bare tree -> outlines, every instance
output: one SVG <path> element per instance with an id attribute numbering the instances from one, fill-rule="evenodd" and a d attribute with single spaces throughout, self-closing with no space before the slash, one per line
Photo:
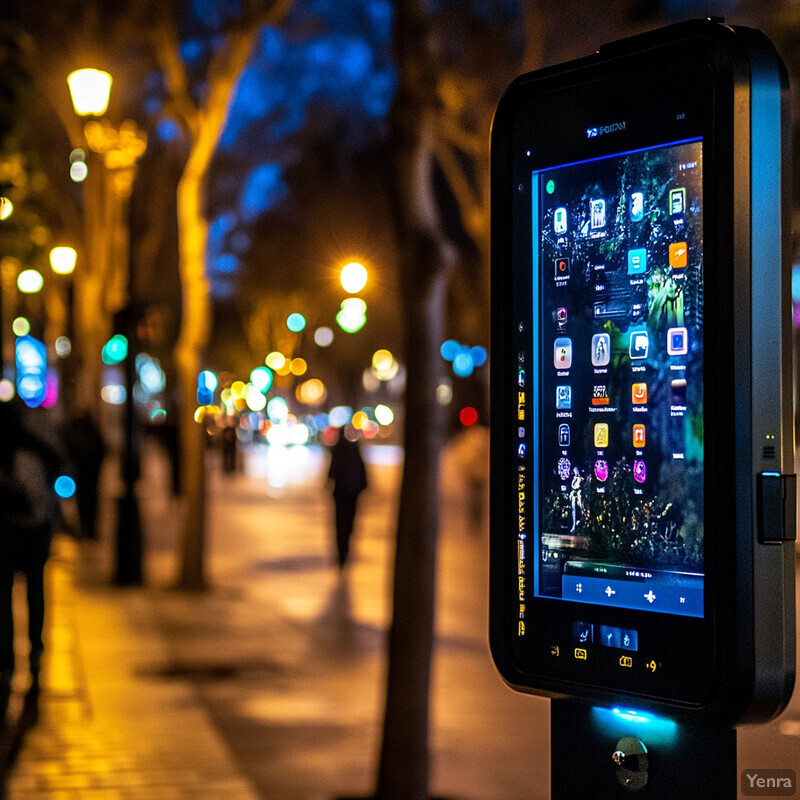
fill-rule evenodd
<path id="1" fill-rule="evenodd" d="M 204 75 L 206 86 L 202 94 L 194 91 L 185 63 L 181 59 L 178 26 L 167 4 L 157 3 L 152 6 L 153 20 L 149 30 L 155 54 L 165 76 L 169 113 L 182 124 L 189 143 L 189 153 L 177 189 L 179 268 L 182 291 L 182 311 L 180 331 L 175 351 L 180 397 L 180 456 L 184 507 L 179 585 L 183 588 L 201 588 L 205 586 L 205 498 L 204 429 L 193 420 L 198 374 L 211 329 L 211 305 L 206 270 L 206 251 L 208 239 L 208 225 L 204 212 L 204 191 L 207 174 L 222 133 L 237 83 L 252 54 L 261 27 L 280 23 L 289 10 L 294 0 L 243 3 L 244 13 L 221 35 L 222 40 L 212 53 Z"/>
<path id="2" fill-rule="evenodd" d="M 439 457 L 445 442 L 445 408 L 435 398 L 445 365 L 438 352 L 445 335 L 448 284 L 459 263 L 459 252 L 448 235 L 434 181 L 438 169 L 445 176 L 459 209 L 464 230 L 472 237 L 486 271 L 488 267 L 488 126 L 498 89 L 484 73 L 448 57 L 448 47 L 453 48 L 453 24 L 463 23 L 463 15 L 441 16 L 435 21 L 420 0 L 402 0 L 396 4 L 394 45 L 400 84 L 390 116 L 391 170 L 389 180 L 399 252 L 400 298 L 406 323 L 405 350 L 408 355 L 404 447 L 405 455 L 397 526 L 392 621 L 389 636 L 386 706 L 375 797 L 379 800 L 424 800 L 428 797 L 430 676 L 435 634 L 435 600 L 439 519 Z M 488 282 L 483 282 L 483 301 L 488 306 Z"/>

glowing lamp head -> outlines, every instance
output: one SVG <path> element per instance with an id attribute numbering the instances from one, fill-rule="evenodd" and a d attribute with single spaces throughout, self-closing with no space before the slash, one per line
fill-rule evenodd
<path id="1" fill-rule="evenodd" d="M 112 78 L 107 72 L 90 68 L 75 70 L 67 78 L 74 111 L 80 116 L 102 116 L 108 108 Z"/>
<path id="2" fill-rule="evenodd" d="M 366 268 L 361 263 L 355 262 L 351 262 L 343 267 L 340 274 L 340 282 L 345 291 L 351 294 L 356 294 L 362 290 L 366 284 L 368 275 Z"/>
<path id="3" fill-rule="evenodd" d="M 72 273 L 75 268 L 77 258 L 77 254 L 74 248 L 67 246 L 59 246 L 51 249 L 50 254 L 50 263 L 53 272 L 60 275 L 67 275 Z"/>

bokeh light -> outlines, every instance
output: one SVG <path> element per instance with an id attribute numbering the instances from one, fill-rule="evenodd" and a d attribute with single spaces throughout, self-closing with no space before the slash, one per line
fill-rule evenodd
<path id="1" fill-rule="evenodd" d="M 4 196 L 0 196 L 0 221 L 3 221 L 9 218 L 13 212 L 14 208 L 12 201 L 8 198 Z"/>
<path id="2" fill-rule="evenodd" d="M 392 353 L 388 350 L 384 349 L 380 349 L 373 354 L 372 361 L 372 370 L 375 376 L 378 380 L 386 382 L 391 380 L 398 374 L 399 368 L 399 364 Z"/>
<path id="3" fill-rule="evenodd" d="M 267 355 L 265 362 L 266 366 L 276 371 L 282 369 L 287 359 L 281 352 L 273 351 Z"/>
<path id="4" fill-rule="evenodd" d="M 29 320 L 25 317 L 16 317 L 12 323 L 12 330 L 16 336 L 23 336 L 29 333 L 31 328 Z"/>
<path id="5" fill-rule="evenodd" d="M 218 378 L 215 373 L 210 370 L 203 370 L 198 374 L 197 391 L 197 402 L 199 406 L 210 406 L 213 402 L 214 394 L 219 384 Z"/>
<path id="6" fill-rule="evenodd" d="M 265 393 L 269 390 L 273 382 L 273 373 L 267 366 L 260 366 L 251 371 L 250 377 L 250 381 L 260 392 Z"/>
<path id="7" fill-rule="evenodd" d="M 287 327 L 291 332 L 298 333 L 302 331 L 306 326 L 306 318 L 301 314 L 296 312 L 289 315 L 286 322 Z"/>
<path id="8" fill-rule="evenodd" d="M 329 426 L 336 428 L 340 428 L 348 424 L 352 418 L 353 414 L 353 409 L 348 406 L 336 406 L 329 411 Z"/>
<path id="9" fill-rule="evenodd" d="M 17 286 L 20 292 L 27 294 L 31 294 L 39 292 L 43 288 L 44 280 L 42 274 L 38 271 L 34 269 L 28 269 L 21 271 L 17 278 Z"/>
<path id="10" fill-rule="evenodd" d="M 359 410 L 352 415 L 351 423 L 356 430 L 361 430 L 364 426 L 369 420 L 368 414 L 363 410 Z"/>
<path id="11" fill-rule="evenodd" d="M 316 344 L 321 347 L 327 347 L 331 345 L 334 338 L 334 334 L 332 329 L 326 326 L 322 326 L 315 331 L 314 338 Z"/>
<path id="12" fill-rule="evenodd" d="M 297 388 L 295 393 L 298 401 L 306 405 L 317 405 L 324 401 L 327 393 L 326 387 L 320 379 L 312 378 L 300 384 Z M 327 418 L 326 421 L 325 427 L 327 427 Z"/>
<path id="13" fill-rule="evenodd" d="M 487 360 L 487 350 L 481 346 L 470 347 L 451 339 L 445 341 L 440 348 L 441 357 L 452 363 L 453 372 L 460 377 L 469 377 L 476 367 L 482 366 Z"/>
<path id="14" fill-rule="evenodd" d="M 17 337 L 15 344 L 16 382 L 17 393 L 28 407 L 38 407 L 44 402 L 47 390 L 46 380 L 47 376 L 47 355 L 44 343 L 29 335 Z"/>
<path id="15" fill-rule="evenodd" d="M 337 323 L 346 333 L 355 333 L 362 329 L 366 323 L 366 315 L 367 305 L 361 298 L 353 297 L 342 301 L 339 311 L 336 316 Z"/>
<path id="16" fill-rule="evenodd" d="M 368 276 L 367 271 L 363 264 L 356 262 L 351 262 L 343 267 L 340 274 L 340 282 L 345 291 L 351 294 L 355 294 L 361 291 L 366 284 Z"/>
<path id="17" fill-rule="evenodd" d="M 79 161 L 75 161 L 70 166 L 69 174 L 72 181 L 76 183 L 80 183 L 84 181 L 88 175 L 88 168 L 85 162 Z"/>
<path id="18" fill-rule="evenodd" d="M 55 480 L 54 487 L 55 491 L 58 496 L 63 499 L 67 499 L 73 496 L 76 490 L 76 484 L 73 478 L 66 475 L 61 475 Z"/>
<path id="19" fill-rule="evenodd" d="M 300 376 L 304 375 L 307 371 L 307 363 L 304 359 L 300 358 L 293 358 L 290 363 L 290 373 L 296 376 Z"/>
<path id="20" fill-rule="evenodd" d="M 54 345 L 56 353 L 60 358 L 66 358 L 72 353 L 72 343 L 68 336 L 60 336 L 56 338 Z"/>
<path id="21" fill-rule="evenodd" d="M 0 381 L 0 401 L 7 402 L 11 400 L 15 395 L 15 389 L 13 381 L 5 378 Z"/>
<path id="22" fill-rule="evenodd" d="M 456 341 L 451 339 L 444 341 L 440 348 L 441 357 L 448 361 L 452 361 L 458 353 L 461 345 Z"/>
<path id="23" fill-rule="evenodd" d="M 263 411 L 267 405 L 266 397 L 260 389 L 251 383 L 247 385 L 247 391 L 245 399 L 247 406 L 251 411 L 256 412 Z"/>
<path id="24" fill-rule="evenodd" d="M 119 384 L 106 384 L 101 389 L 101 397 L 103 401 L 111 405 L 121 405 L 125 403 L 127 397 L 127 393 L 125 387 Z"/>
<path id="25" fill-rule="evenodd" d="M 272 422 L 277 423 L 283 422 L 289 416 L 289 409 L 288 404 L 282 397 L 273 397 L 266 406 L 267 415 Z"/>
<path id="26" fill-rule="evenodd" d="M 141 386 L 148 395 L 154 395 L 164 390 L 166 386 L 166 375 L 162 369 L 158 360 L 145 353 L 141 353 L 136 356 L 135 364 L 138 377 Z"/>
<path id="27" fill-rule="evenodd" d="M 103 363 L 110 365 L 120 364 L 124 361 L 128 353 L 128 340 L 123 334 L 114 334 L 103 347 L 101 355 Z"/>
<path id="28" fill-rule="evenodd" d="M 474 407 L 468 406 L 461 409 L 459 416 L 460 422 L 467 427 L 474 425 L 478 422 L 478 412 Z"/>
<path id="29" fill-rule="evenodd" d="M 378 404 L 374 410 L 376 421 L 381 425 L 386 426 L 391 425 L 394 421 L 394 412 L 390 407 L 384 404 Z"/>

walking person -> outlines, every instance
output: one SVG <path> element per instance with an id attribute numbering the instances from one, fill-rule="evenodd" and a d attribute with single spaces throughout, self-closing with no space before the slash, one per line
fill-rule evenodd
<path id="1" fill-rule="evenodd" d="M 78 414 L 63 427 L 62 438 L 75 473 L 76 489 L 76 500 L 80 525 L 80 534 L 83 538 L 98 539 L 97 528 L 98 492 L 101 470 L 106 451 L 104 440 L 89 411 L 85 411 Z"/>
<path id="2" fill-rule="evenodd" d="M 337 557 L 340 570 L 344 569 L 348 560 L 350 544 L 357 508 L 358 497 L 367 486 L 366 470 L 357 441 L 350 441 L 342 430 L 336 443 L 331 450 L 331 456 L 328 477 L 334 487 L 332 492 L 335 508 L 335 524 Z"/>
<path id="3" fill-rule="evenodd" d="M 8 704 L 15 667 L 13 603 L 13 584 L 17 572 L 25 575 L 28 612 L 29 662 L 32 681 L 30 696 L 38 696 L 40 667 L 44 645 L 42 636 L 45 610 L 44 571 L 59 510 L 54 483 L 63 462 L 56 446 L 49 443 L 27 424 L 27 412 L 14 401 L 0 404 L 0 481 L 0 710 L 4 716 Z"/>

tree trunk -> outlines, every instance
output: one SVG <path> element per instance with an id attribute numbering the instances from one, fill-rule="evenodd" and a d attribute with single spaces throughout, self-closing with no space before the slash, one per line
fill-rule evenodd
<path id="1" fill-rule="evenodd" d="M 454 261 L 454 252 L 443 232 L 433 186 L 435 119 L 435 82 L 431 82 L 429 54 L 426 48 L 424 16 L 417 6 L 400 4 L 396 21 L 396 53 L 400 70 L 400 85 L 390 118 L 393 167 L 391 192 L 399 253 L 401 303 L 405 322 L 405 353 L 407 365 L 404 464 L 397 524 L 392 625 L 389 632 L 387 690 L 382 744 L 375 797 L 379 800 L 424 800 L 428 797 L 430 680 L 435 634 L 436 575 L 439 522 L 439 459 L 444 441 L 444 407 L 437 402 L 436 391 L 445 367 L 438 351 L 444 338 L 446 289 Z"/>
<path id="2" fill-rule="evenodd" d="M 389 635 L 387 690 L 383 737 L 376 797 L 380 800 L 424 800 L 428 797 L 430 680 L 435 634 L 436 571 L 439 523 L 439 458 L 444 441 L 443 407 L 436 400 L 435 394 L 441 362 L 439 348 L 444 338 L 444 301 L 447 279 L 436 244 L 423 232 L 417 232 L 413 240 L 405 243 L 406 252 L 400 263 L 409 275 L 419 275 L 421 265 L 431 270 L 429 279 L 415 284 L 411 279 L 402 295 L 407 321 L 405 338 L 408 357 L 404 444 L 405 456 L 397 526 L 393 599 L 393 620 Z"/>
<path id="3" fill-rule="evenodd" d="M 179 266 L 183 296 L 181 330 L 175 351 L 180 397 L 179 425 L 181 490 L 183 509 L 181 558 L 179 584 L 184 589 L 201 589 L 205 587 L 205 546 L 206 532 L 205 509 L 205 429 L 195 421 L 197 379 L 210 328 L 210 303 L 205 268 L 207 225 L 202 209 L 202 187 L 207 164 L 212 154 L 196 146 L 188 161 L 178 187 Z"/>

